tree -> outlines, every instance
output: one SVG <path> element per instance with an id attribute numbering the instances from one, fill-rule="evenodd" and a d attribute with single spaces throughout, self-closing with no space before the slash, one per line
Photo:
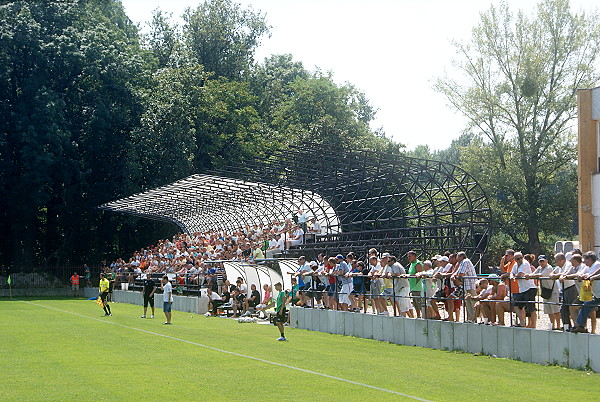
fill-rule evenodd
<path id="1" fill-rule="evenodd" d="M 149 28 L 149 32 L 142 37 L 142 45 L 151 51 L 156 61 L 157 68 L 172 67 L 179 65 L 184 57 L 182 47 L 181 34 L 178 26 L 171 21 L 172 14 L 163 12 L 159 9 L 155 9 L 152 14 L 152 20 L 147 24 Z"/>
<path id="2" fill-rule="evenodd" d="M 206 71 L 214 72 L 216 77 L 223 77 L 233 80 L 244 78 L 248 75 L 254 62 L 254 53 L 259 44 L 262 37 L 268 34 L 270 27 L 266 24 L 265 16 L 249 7 L 245 9 L 231 0 L 207 0 L 195 9 L 187 8 L 183 15 L 184 23 L 183 28 L 184 40 L 189 56 L 205 67 Z"/>
<path id="3" fill-rule="evenodd" d="M 144 83 L 143 57 L 137 44 L 137 30 L 125 14 L 119 1 L 48 2 L 16 1 L 0 6 L 0 112 L 3 116 L 0 123 L 0 162 L 2 197 L 0 201 L 0 219 L 3 230 L 0 243 L 0 263 L 30 264 L 50 261 L 57 263 L 62 260 L 81 261 L 92 248 L 106 246 L 114 237 L 115 228 L 110 220 L 102 220 L 94 208 L 101 203 L 136 190 L 129 179 L 126 157 L 131 129 L 137 124 L 141 110 L 136 90 L 137 86 Z M 103 226 L 107 232 L 94 232 Z"/>
<path id="4" fill-rule="evenodd" d="M 518 247 L 538 254 L 541 248 L 540 231 L 555 233 L 570 227 L 576 208 L 576 192 L 573 187 L 573 172 L 576 156 L 572 126 L 576 113 L 576 92 L 578 88 L 590 87 L 598 82 L 598 74 L 594 69 L 600 50 L 600 28 L 598 16 L 571 13 L 568 0 L 545 0 L 538 5 L 536 16 L 528 17 L 521 12 L 513 14 L 504 3 L 498 8 L 493 6 L 481 16 L 481 22 L 474 28 L 470 42 L 455 44 L 459 58 L 456 64 L 463 76 L 456 78 L 438 78 L 435 88 L 444 94 L 452 105 L 469 119 L 469 131 L 481 136 L 483 140 L 462 154 L 466 167 L 482 184 L 495 199 L 494 214 L 496 225 L 513 239 Z"/>
<path id="5" fill-rule="evenodd" d="M 272 114 L 272 126 L 277 132 L 285 133 L 285 140 L 289 143 L 295 143 L 306 141 L 317 143 L 330 143 L 353 147 L 368 147 L 365 143 L 374 138 L 368 123 L 374 118 L 375 111 L 363 94 L 350 85 L 337 86 L 329 75 L 324 75 L 318 72 L 308 78 L 297 78 L 292 82 L 288 84 L 286 91 L 288 95 L 281 101 Z"/>

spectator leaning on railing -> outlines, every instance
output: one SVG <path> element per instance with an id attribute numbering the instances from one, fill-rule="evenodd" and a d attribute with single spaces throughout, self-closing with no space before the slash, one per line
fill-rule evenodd
<path id="1" fill-rule="evenodd" d="M 562 330 L 560 319 L 559 290 L 559 287 L 555 279 L 540 279 L 541 295 L 545 302 L 543 306 L 544 313 L 548 315 L 550 320 L 550 329 L 555 330 Z M 539 267 L 530 275 L 525 275 L 525 278 L 529 279 L 533 278 L 538 279 L 541 277 L 547 278 L 551 276 L 554 270 L 552 266 L 549 264 L 545 255 L 541 255 L 538 257 Z"/>
<path id="2" fill-rule="evenodd" d="M 453 278 L 459 277 L 460 278 L 465 277 L 463 283 L 465 294 L 466 295 L 476 296 L 475 283 L 476 272 L 472 263 L 467 257 L 466 253 L 461 251 L 462 252 L 457 253 L 457 261 L 459 264 L 458 270 L 453 274 Z M 468 297 L 465 302 L 467 313 L 467 322 L 474 322 L 475 318 L 474 309 L 474 305 L 475 301 Z"/>
<path id="3" fill-rule="evenodd" d="M 532 279 L 525 279 L 525 276 L 532 273 L 531 267 L 528 261 L 525 260 L 523 254 L 519 252 L 514 255 L 516 262 L 510 274 L 510 279 L 518 279 L 519 289 L 519 293 L 513 296 L 514 303 L 513 304 L 517 312 L 520 322 L 520 323 L 515 326 L 526 326 L 530 328 L 535 328 L 537 317 L 535 303 L 535 298 L 537 294 L 537 287 Z M 526 325 L 526 315 L 529 315 L 529 321 Z"/>
<path id="4" fill-rule="evenodd" d="M 595 253 L 590 251 L 584 254 L 584 264 L 588 267 L 587 272 L 581 275 L 580 279 L 583 281 L 590 281 L 591 290 L 592 296 L 591 300 L 585 301 L 578 314 L 575 327 L 571 332 L 587 332 L 586 325 L 587 319 L 593 309 L 598 307 L 600 304 L 600 262 L 597 261 L 597 257 Z"/>
<path id="5" fill-rule="evenodd" d="M 577 290 L 575 286 L 575 282 L 572 280 L 566 280 L 563 276 L 572 268 L 564 253 L 557 253 L 554 257 L 556 266 L 550 275 L 551 279 L 558 280 L 559 292 L 559 298 L 562 294 L 562 304 L 560 307 L 560 315 L 563 326 L 566 330 L 572 328 L 569 305 L 573 303 L 577 297 Z"/>

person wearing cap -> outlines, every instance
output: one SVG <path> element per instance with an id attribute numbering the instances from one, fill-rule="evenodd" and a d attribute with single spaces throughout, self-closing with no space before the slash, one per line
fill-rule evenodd
<path id="1" fill-rule="evenodd" d="M 489 324 L 489 317 L 483 313 L 483 306 L 492 294 L 493 286 L 489 282 L 488 278 L 482 278 L 477 281 L 476 289 L 477 291 L 477 296 L 471 296 L 469 295 L 466 297 L 475 301 L 474 307 L 475 311 L 475 322 L 479 324 Z M 483 321 L 479 321 L 478 318 L 482 315 Z"/>
<path id="2" fill-rule="evenodd" d="M 438 302 L 446 303 L 446 295 L 444 289 L 444 281 L 441 273 L 445 270 L 449 260 L 447 256 L 437 255 L 433 257 L 433 264 L 434 266 L 433 271 L 431 274 L 433 286 L 433 295 L 429 299 L 429 305 L 433 312 L 433 316 L 430 318 L 441 320 L 441 317 L 438 306 Z"/>
<path id="3" fill-rule="evenodd" d="M 440 259 L 441 263 L 440 269 L 434 276 L 434 278 L 442 280 L 442 291 L 444 292 L 439 295 L 444 297 L 440 300 L 444 301 L 445 307 L 449 317 L 444 320 L 454 321 L 458 321 L 462 302 L 460 299 L 456 300 L 451 299 L 450 296 L 455 290 L 455 285 L 451 278 L 458 267 L 456 259 L 456 254 L 451 254 L 448 256 L 444 256 Z"/>
<path id="4" fill-rule="evenodd" d="M 573 280 L 566 280 L 564 276 L 570 271 L 572 266 L 570 262 L 572 255 L 570 252 L 566 254 L 560 253 L 555 254 L 554 259 L 556 265 L 550 276 L 551 279 L 558 280 L 559 288 L 559 299 L 562 299 L 562 303 L 560 306 L 560 312 L 561 320 L 565 329 L 570 329 L 573 327 L 570 314 L 570 305 L 577 299 L 578 295 L 577 289 Z"/>
<path id="5" fill-rule="evenodd" d="M 487 317 L 488 321 L 491 325 L 498 325 L 496 319 L 497 305 L 501 303 L 506 303 L 508 306 L 508 302 L 504 301 L 507 295 L 507 287 L 505 283 L 501 281 L 499 276 L 495 274 L 491 274 L 488 276 L 488 280 L 492 288 L 491 294 L 488 299 L 484 302 L 482 304 L 481 310 L 484 317 Z M 503 312 L 502 314 L 502 320 L 504 317 Z M 501 323 L 504 325 L 504 322 Z"/>
<path id="6" fill-rule="evenodd" d="M 540 285 L 542 297 L 544 301 L 543 309 L 545 314 L 549 316 L 552 330 L 562 330 L 560 319 L 559 290 L 559 287 L 555 279 L 539 279 L 542 278 L 549 278 L 554 270 L 552 266 L 548 264 L 548 260 L 545 255 L 541 255 L 538 257 L 539 267 L 530 275 L 524 276 L 529 279 L 530 278 L 538 279 Z"/>

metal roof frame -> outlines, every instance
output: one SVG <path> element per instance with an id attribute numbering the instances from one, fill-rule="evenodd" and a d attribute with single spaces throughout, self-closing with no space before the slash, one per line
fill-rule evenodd
<path id="1" fill-rule="evenodd" d="M 232 231 L 247 226 L 289 218 L 301 207 L 323 224 L 326 232 L 314 242 L 300 246 L 293 252 L 307 254 L 354 251 L 364 255 L 369 247 L 383 248 L 400 256 L 413 249 L 425 256 L 449 250 L 463 250 L 476 259 L 487 249 L 487 240 L 491 233 L 491 213 L 488 199 L 481 187 L 468 173 L 456 166 L 442 162 L 388 154 L 366 150 L 350 150 L 330 145 L 302 144 L 201 174 L 197 174 L 161 187 L 101 205 L 101 209 L 175 223 L 187 233 L 212 229 Z"/>

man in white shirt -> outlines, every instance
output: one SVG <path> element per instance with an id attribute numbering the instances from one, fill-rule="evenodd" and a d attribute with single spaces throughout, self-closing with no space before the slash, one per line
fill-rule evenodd
<path id="1" fill-rule="evenodd" d="M 576 299 L 578 295 L 575 285 L 575 281 L 566 279 L 562 276 L 567 274 L 571 270 L 571 265 L 569 261 L 568 262 L 564 253 L 558 253 L 554 255 L 556 266 L 550 276 L 551 279 L 558 279 L 560 284 L 560 290 L 562 294 L 562 303 L 560 312 L 563 325 L 568 329 L 572 328 L 570 313 L 570 306 Z"/>
<path id="2" fill-rule="evenodd" d="M 291 237 L 287 240 L 286 244 L 288 249 L 293 246 L 299 245 L 303 243 L 304 235 L 304 231 L 301 227 L 297 225 L 294 230 Z"/>
<path id="3" fill-rule="evenodd" d="M 530 319 L 527 325 L 528 328 L 535 328 L 536 326 L 537 317 L 535 305 L 535 299 L 538 290 L 533 279 L 525 279 L 525 275 L 531 275 L 532 271 L 529 262 L 524 259 L 522 253 L 518 252 L 513 256 L 516 262 L 513 267 L 510 275 L 511 279 L 518 278 L 519 292 L 518 294 L 513 295 L 515 309 L 520 319 L 521 324 L 516 326 L 524 326 L 526 312 L 530 314 Z"/>
<path id="4" fill-rule="evenodd" d="M 467 318 L 466 322 L 474 322 L 475 318 L 475 312 L 474 307 L 475 301 L 471 298 L 476 295 L 476 272 L 472 263 L 467 257 L 465 252 L 461 251 L 456 256 L 459 266 L 458 270 L 452 276 L 452 280 L 458 277 L 464 278 L 463 281 L 465 296 L 469 295 L 472 297 L 466 297 L 465 301 L 465 305 L 467 312 Z"/>
<path id="5" fill-rule="evenodd" d="M 322 225 L 313 217 L 311 220 L 311 225 L 310 232 L 314 234 L 318 235 L 322 233 Z"/>
<path id="6" fill-rule="evenodd" d="M 385 289 L 383 295 L 392 299 L 394 308 L 394 311 L 398 311 L 401 316 L 406 317 L 411 310 L 410 289 L 409 282 L 406 276 L 406 272 L 403 266 L 397 262 L 396 257 L 390 255 L 387 259 L 387 264 L 383 271 L 384 276 L 393 280 L 393 287 Z"/>
<path id="7" fill-rule="evenodd" d="M 165 325 L 171 325 L 171 311 L 173 300 L 172 290 L 172 286 L 167 275 L 164 275 L 161 280 L 161 288 L 163 291 L 163 309 L 166 319 Z"/>
<path id="8" fill-rule="evenodd" d="M 584 263 L 587 267 L 586 272 L 581 275 L 580 280 L 590 280 L 591 282 L 592 300 L 585 301 L 579 312 L 578 316 L 576 320 L 576 325 L 571 332 L 576 332 L 587 333 L 586 325 L 587 319 L 593 308 L 600 305 L 600 262 L 598 262 L 596 254 L 592 251 L 588 251 L 583 256 Z"/>

